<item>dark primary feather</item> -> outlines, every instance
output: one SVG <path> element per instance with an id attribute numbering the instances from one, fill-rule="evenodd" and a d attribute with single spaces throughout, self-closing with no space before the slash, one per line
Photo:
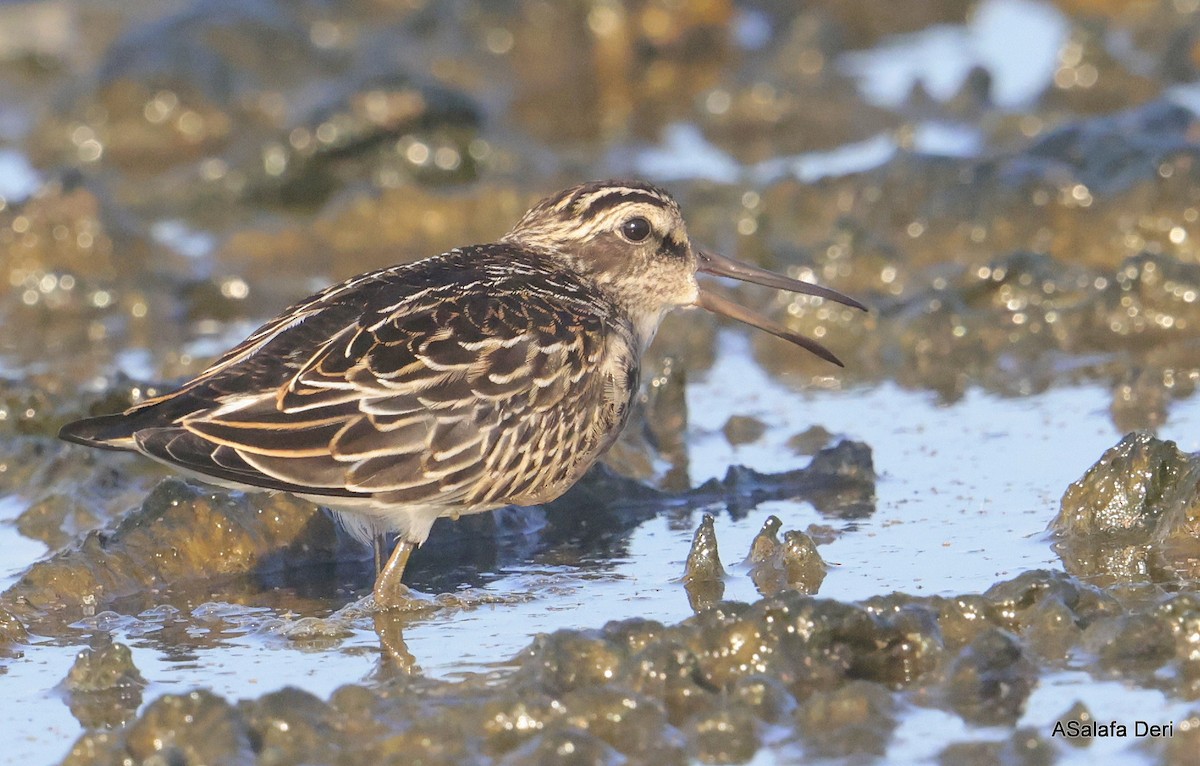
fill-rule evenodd
<path id="1" fill-rule="evenodd" d="M 494 244 L 453 251 L 432 259 L 362 275 L 294 305 L 176 391 L 116 415 L 68 424 L 61 435 L 86 444 L 136 450 L 192 471 L 236 483 L 307 494 L 480 508 L 538 500 L 565 489 L 616 436 L 624 419 L 629 396 L 636 387 L 637 361 L 626 318 L 602 294 L 512 245 Z"/>

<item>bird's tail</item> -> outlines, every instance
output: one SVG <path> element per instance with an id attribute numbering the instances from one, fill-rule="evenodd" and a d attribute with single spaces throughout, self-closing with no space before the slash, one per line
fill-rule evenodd
<path id="1" fill-rule="evenodd" d="M 115 414 L 83 419 L 68 423 L 61 428 L 57 436 L 63 440 L 92 447 L 116 450 L 135 450 L 133 435 L 136 429 L 136 419 L 125 414 Z"/>

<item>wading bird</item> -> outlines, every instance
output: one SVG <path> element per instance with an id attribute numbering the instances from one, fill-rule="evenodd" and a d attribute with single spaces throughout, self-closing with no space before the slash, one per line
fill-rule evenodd
<path id="1" fill-rule="evenodd" d="M 409 597 L 400 579 L 411 551 L 425 541 L 436 518 L 552 501 L 576 482 L 613 444 L 626 420 L 638 386 L 640 361 L 667 310 L 697 305 L 772 333 L 839 365 L 837 358 L 821 345 L 703 288 L 696 279 L 700 272 L 812 295 L 862 309 L 863 305 L 837 292 L 737 262 L 692 246 L 678 205 L 666 191 L 641 182 L 593 182 L 570 188 L 539 202 L 498 242 L 455 249 L 437 256 L 356 276 L 293 305 L 180 388 L 116 414 L 71 422 L 59 434 L 65 440 L 100 448 L 136 451 L 206 481 L 231 487 L 288 491 L 335 510 L 352 533 L 375 544 L 377 575 L 373 596 L 380 609 L 403 604 Z M 387 534 L 399 537 L 391 557 L 382 563 Z"/>

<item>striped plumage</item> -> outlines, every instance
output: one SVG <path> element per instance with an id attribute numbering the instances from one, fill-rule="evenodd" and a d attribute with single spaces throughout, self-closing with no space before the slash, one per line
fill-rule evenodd
<path id="1" fill-rule="evenodd" d="M 401 541 L 374 589 L 377 604 L 394 604 L 404 598 L 400 578 L 409 551 L 424 541 L 435 518 L 550 501 L 571 486 L 617 438 L 637 389 L 640 358 L 667 309 L 695 304 L 733 315 L 831 357 L 818 345 L 698 289 L 698 269 L 814 293 L 858 305 L 829 291 L 692 250 L 678 206 L 665 192 L 644 183 L 604 182 L 574 187 L 539 203 L 498 243 L 461 248 L 435 257 L 358 276 L 293 305 L 179 389 L 118 414 L 69 423 L 60 436 L 95 447 L 134 450 L 215 483 L 292 492 L 330 506 L 364 539 L 396 531 Z"/>

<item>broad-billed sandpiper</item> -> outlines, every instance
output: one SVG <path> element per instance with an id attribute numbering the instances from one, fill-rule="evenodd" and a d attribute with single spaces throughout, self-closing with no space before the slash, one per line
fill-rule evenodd
<path id="1" fill-rule="evenodd" d="M 613 444 L 626 420 L 638 386 L 640 361 L 667 310 L 695 305 L 747 323 L 840 364 L 824 346 L 703 288 L 696 279 L 701 272 L 821 297 L 861 309 L 863 305 L 830 289 L 789 278 L 696 248 L 689 240 L 680 208 L 667 192 L 642 182 L 593 182 L 569 188 L 538 203 L 498 242 L 455 249 L 437 256 L 360 275 L 296 303 L 178 389 L 115 414 L 72 422 L 59 432 L 63 439 L 95 447 L 136 451 L 211 483 L 242 488 L 287 491 L 332 508 L 357 537 L 374 542 L 378 572 L 373 594 L 380 609 L 405 603 L 409 597 L 400 579 L 411 551 L 425 541 L 435 519 L 550 501 L 565 491 Z M 390 532 L 399 540 L 384 566 L 381 552 Z"/>

